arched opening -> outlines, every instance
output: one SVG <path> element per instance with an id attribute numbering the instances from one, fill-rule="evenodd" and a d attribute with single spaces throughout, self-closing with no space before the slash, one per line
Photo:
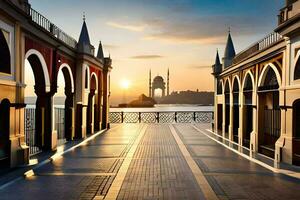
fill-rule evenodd
<path id="1" fill-rule="evenodd" d="M 88 98 L 87 116 L 87 134 L 89 134 L 94 133 L 95 113 L 95 95 L 97 92 L 97 79 L 95 74 L 94 73 L 91 77 L 90 84 L 90 90 Z"/>
<path id="2" fill-rule="evenodd" d="M 8 40 L 9 36 L 10 37 L 9 33 L 5 32 L 5 31 L 0 29 L 0 72 L 3 73 L 10 74 L 11 72 L 11 62 L 10 51 L 7 40 Z"/>
<path id="3" fill-rule="evenodd" d="M 223 90 L 222 85 L 222 83 L 223 82 L 219 81 L 217 87 L 217 94 L 220 95 L 221 95 Z"/>
<path id="4" fill-rule="evenodd" d="M 0 103 L 0 168 L 4 168 L 9 166 L 10 164 L 10 146 L 9 135 L 10 129 L 9 131 L 10 125 L 10 104 L 9 100 L 5 99 Z"/>
<path id="5" fill-rule="evenodd" d="M 300 99 L 299 99 L 295 101 L 293 105 L 293 143 L 292 147 L 293 151 L 293 159 L 292 163 L 295 165 L 296 165 L 300 166 L 300 127 L 298 123 L 300 122 Z"/>
<path id="6" fill-rule="evenodd" d="M 258 89 L 259 104 L 258 115 L 258 132 L 259 152 L 270 157 L 274 158 L 275 150 L 275 144 L 280 135 L 281 115 L 280 117 L 279 94 L 279 83 L 275 72 L 273 68 L 268 65 L 260 79 L 260 85 Z"/>
<path id="7" fill-rule="evenodd" d="M 51 149 L 52 115 L 51 97 L 46 94 L 46 88 L 50 85 L 49 81 L 49 77 L 47 67 L 43 58 L 41 54 L 34 50 L 29 50 L 25 56 L 24 75 L 24 81 L 26 85 L 25 91 L 24 93 L 26 106 L 25 111 L 25 137 L 26 143 L 30 148 L 29 155 L 33 155 L 40 152 L 42 148 Z"/>
<path id="8" fill-rule="evenodd" d="M 156 88 L 154 91 L 154 98 L 161 98 L 163 95 L 163 90 L 160 88 Z"/>
<path id="9" fill-rule="evenodd" d="M 296 80 L 300 79 L 300 59 L 298 59 L 295 66 L 294 73 L 294 80 Z"/>
<path id="10" fill-rule="evenodd" d="M 252 104 L 253 90 L 253 83 L 250 75 L 248 74 L 245 79 L 243 90 L 244 100 L 244 108 L 243 112 L 244 116 L 244 120 L 243 141 L 243 146 L 249 148 L 250 148 L 250 139 L 251 133 L 253 130 L 253 108 Z"/>
<path id="11" fill-rule="evenodd" d="M 234 142 L 238 143 L 239 139 L 238 133 L 239 127 L 239 83 L 237 78 L 234 78 L 233 89 L 233 136 Z"/>
<path id="12" fill-rule="evenodd" d="M 223 108 L 222 104 L 217 104 L 217 133 L 220 135 L 222 135 L 222 131 L 223 115 Z M 221 95 L 223 92 L 223 87 L 221 79 L 218 83 L 217 88 L 217 95 Z"/>
<path id="13" fill-rule="evenodd" d="M 73 105 L 73 101 L 74 85 L 72 72 L 70 68 L 67 64 L 62 64 L 58 72 L 57 79 L 57 91 L 53 98 L 54 102 L 54 110 L 55 130 L 57 131 L 58 139 L 58 145 L 64 144 L 67 140 L 71 140 L 72 138 L 72 122 L 73 114 L 72 116 Z"/>
<path id="14" fill-rule="evenodd" d="M 88 72 L 89 74 L 88 69 L 89 68 L 86 68 L 85 71 L 85 89 L 88 89 L 88 83 L 89 79 Z"/>
<path id="15" fill-rule="evenodd" d="M 225 88 L 224 92 L 225 98 L 225 136 L 228 140 L 229 136 L 229 131 L 230 115 L 230 90 L 229 81 L 227 80 L 225 84 Z"/>

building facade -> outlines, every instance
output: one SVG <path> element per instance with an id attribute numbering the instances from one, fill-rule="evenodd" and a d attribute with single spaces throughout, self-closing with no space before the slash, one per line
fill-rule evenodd
<path id="1" fill-rule="evenodd" d="M 63 139 L 67 141 L 80 138 L 85 138 L 88 134 L 92 134 L 99 130 L 108 128 L 109 94 L 109 79 L 112 66 L 112 61 L 110 57 L 104 57 L 101 41 L 95 57 L 95 48 L 91 45 L 85 18 L 83 23 L 79 40 L 75 40 L 38 12 L 31 8 L 27 0 L 1 0 L 0 5 L 0 162 L 1 166 L 14 167 L 20 165 L 27 164 L 31 155 L 36 152 L 57 149 L 58 136 L 63 131 Z M 64 92 L 66 97 L 60 127 L 55 121 L 56 114 L 53 102 L 53 97 L 57 92 L 59 71 L 63 74 L 65 85 Z M 34 76 L 34 91 L 36 98 L 34 109 L 28 109 L 25 100 L 24 91 L 27 87 L 25 81 L 25 60 L 29 62 Z M 36 149 L 39 151 L 30 151 Z"/>
<path id="2" fill-rule="evenodd" d="M 281 9 L 278 18 L 278 27 L 269 35 L 240 53 L 236 54 L 230 33 L 229 33 L 224 57 L 221 64 L 218 52 L 213 70 L 215 89 L 215 121 L 214 131 L 221 136 L 230 140 L 250 150 L 252 156 L 258 153 L 273 159 L 275 163 L 286 163 L 300 166 L 300 58 L 300 0 L 286 0 L 285 7 Z"/>

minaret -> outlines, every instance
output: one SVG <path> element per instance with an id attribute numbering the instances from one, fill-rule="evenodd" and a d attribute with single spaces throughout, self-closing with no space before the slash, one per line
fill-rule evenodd
<path id="1" fill-rule="evenodd" d="M 150 68 L 149 75 L 149 97 L 152 97 L 151 92 L 152 87 L 151 86 L 151 70 Z"/>
<path id="2" fill-rule="evenodd" d="M 223 62 L 223 69 L 224 69 L 230 66 L 231 65 L 232 65 L 233 58 L 235 57 L 236 53 L 235 54 L 235 49 L 233 43 L 230 31 L 230 30 L 229 28 L 227 42 L 224 55 Z"/>
<path id="3" fill-rule="evenodd" d="M 167 78 L 167 96 L 169 96 L 169 76 L 170 76 L 169 72 L 169 68 L 168 67 Z"/>

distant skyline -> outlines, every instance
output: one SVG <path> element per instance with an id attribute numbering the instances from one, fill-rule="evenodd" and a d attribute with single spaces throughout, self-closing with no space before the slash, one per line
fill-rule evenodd
<path id="1" fill-rule="evenodd" d="M 219 0 L 218 2 L 209 0 L 126 0 L 122 1 L 112 0 L 108 1 L 100 0 L 91 0 L 87 1 L 73 0 L 48 1 L 44 0 L 29 0 L 33 8 L 45 16 L 74 38 L 78 40 L 82 24 L 83 13 L 85 12 L 87 24 L 92 44 L 97 48 L 100 39 L 104 46 L 105 57 L 111 54 L 113 61 L 113 69 L 111 75 L 111 100 L 113 105 L 121 102 L 123 96 L 123 92 L 120 86 L 120 81 L 126 79 L 131 82 L 126 95 L 128 100 L 135 98 L 142 93 L 148 94 L 148 73 L 152 68 L 152 76 L 159 74 L 165 78 L 167 70 L 170 67 L 170 92 L 180 90 L 192 90 L 213 91 L 213 78 L 211 74 L 211 66 L 214 61 L 217 47 L 222 58 L 228 30 L 230 26 L 235 47 L 238 52 L 265 36 L 277 26 L 277 15 L 279 10 L 284 4 L 284 0 Z"/>

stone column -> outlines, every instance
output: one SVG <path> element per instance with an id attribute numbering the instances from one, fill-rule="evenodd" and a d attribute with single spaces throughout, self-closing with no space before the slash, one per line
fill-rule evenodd
<path id="1" fill-rule="evenodd" d="M 222 98 L 222 103 L 223 101 L 222 108 L 222 137 L 225 138 L 226 126 L 226 104 L 225 95 L 223 91 Z"/>
<path id="2" fill-rule="evenodd" d="M 229 110 L 230 114 L 230 118 L 228 131 L 229 135 L 229 140 L 232 141 L 233 141 L 233 119 L 234 121 L 233 116 L 233 107 L 234 109 L 233 104 L 233 94 L 231 90 L 230 95 L 230 106 Z"/>
<path id="3" fill-rule="evenodd" d="M 239 148 L 240 152 L 242 149 L 241 147 L 243 146 L 243 140 L 244 124 L 244 99 L 243 90 L 241 89 L 239 93 L 239 104 L 240 102 L 239 109 L 239 124 L 238 135 L 239 139 L 238 142 L 240 146 L 240 150 Z"/>

